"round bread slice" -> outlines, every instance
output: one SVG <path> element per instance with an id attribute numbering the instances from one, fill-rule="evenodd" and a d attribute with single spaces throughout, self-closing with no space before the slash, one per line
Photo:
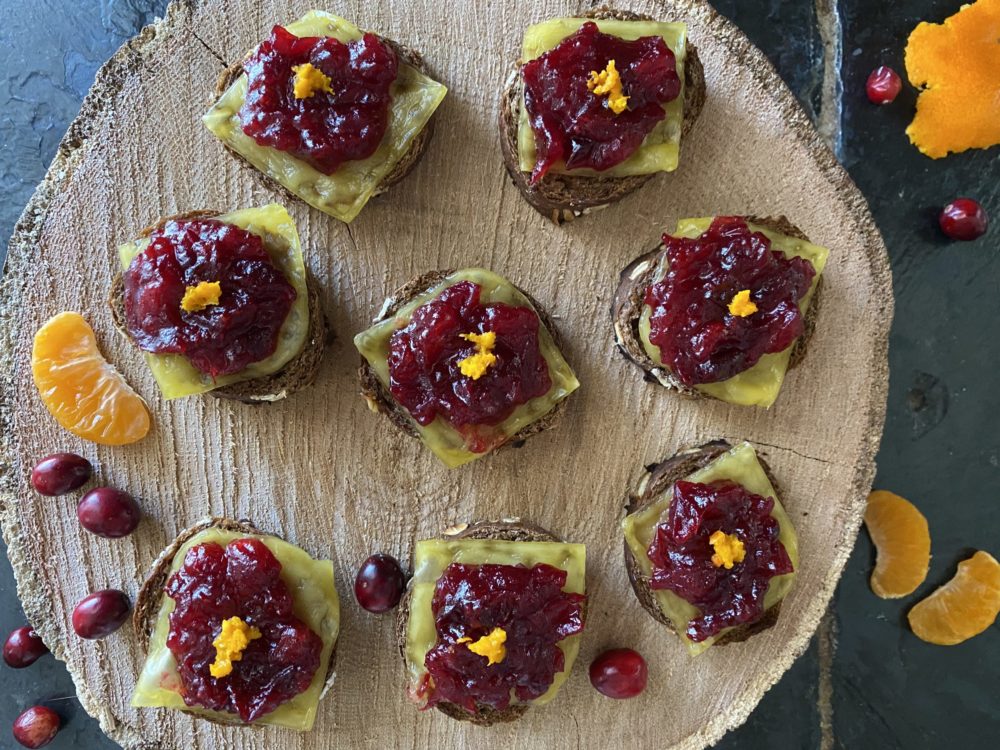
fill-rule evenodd
<path id="1" fill-rule="evenodd" d="M 684 449 L 662 462 L 645 467 L 646 472 L 635 489 L 627 498 L 626 513 L 632 514 L 653 503 L 677 481 L 681 480 L 705 466 L 733 447 L 726 440 L 715 440 L 696 447 Z M 676 634 L 674 625 L 661 609 L 647 577 L 640 569 L 626 540 L 624 544 L 624 557 L 626 569 L 634 592 L 643 608 L 657 621 Z M 780 601 L 764 612 L 760 620 L 735 627 L 725 633 L 714 642 L 713 647 L 742 641 L 773 626 L 777 620 L 781 606 Z M 758 460 L 776 493 L 781 493 L 769 467 L 758 454 Z"/>
<path id="2" fill-rule="evenodd" d="M 621 271 L 618 287 L 612 302 L 611 313 L 614 329 L 615 343 L 623 355 L 643 370 L 647 381 L 656 382 L 669 389 L 694 399 L 712 399 L 716 398 L 693 387 L 685 385 L 669 370 L 654 362 L 646 352 L 639 334 L 638 326 L 644 304 L 644 295 L 654 276 L 658 259 L 663 250 L 662 245 L 637 258 Z M 814 332 L 820 301 L 823 282 L 821 275 L 805 315 L 803 332 L 794 343 L 788 369 L 796 367 L 804 359 L 810 338 Z M 784 216 L 765 217 L 747 216 L 746 221 L 794 238 L 808 241 L 808 237 Z"/>
<path id="3" fill-rule="evenodd" d="M 522 522 L 518 519 L 506 519 L 498 521 L 489 521 L 458 525 L 445 530 L 441 536 L 450 540 L 461 539 L 488 539 L 518 542 L 563 542 L 560 538 L 543 528 Z M 530 707 L 530 703 L 511 705 L 506 709 L 498 710 L 486 705 L 477 704 L 477 714 L 471 714 L 462 707 L 451 703 L 441 702 L 434 708 L 453 719 L 483 726 L 514 721 L 522 717 Z M 399 603 L 396 620 L 396 637 L 398 649 L 405 664 L 410 595 L 409 588 Z"/>
<path id="4" fill-rule="evenodd" d="M 381 181 L 372 194 L 373 198 L 380 195 L 407 176 L 423 156 L 433 135 L 435 118 L 433 115 L 426 125 L 414 139 L 409 148 L 392 169 Z M 428 77 L 434 78 L 419 52 L 385 37 L 378 37 L 393 49 L 401 61 L 411 66 Z M 265 188 L 278 191 L 296 201 L 303 200 L 252 165 L 240 154 L 224 143 L 226 150 L 252 172 L 255 180 Z M 222 71 L 217 81 L 214 93 L 213 103 L 217 101 L 243 73 L 243 61 L 240 60 Z M 252 55 L 254 50 L 250 50 L 247 56 Z"/>
<path id="5" fill-rule="evenodd" d="M 536 185 L 530 185 L 530 174 L 521 171 L 517 147 L 521 100 L 523 96 L 519 63 L 508 77 L 501 95 L 498 121 L 502 156 L 507 171 L 515 185 L 529 203 L 555 224 L 561 224 L 613 203 L 642 186 L 652 178 L 654 174 L 613 177 L 549 173 Z M 701 113 L 706 97 L 704 69 L 694 45 L 689 42 L 684 73 L 684 119 L 682 129 L 682 138 L 688 134 Z M 650 21 L 656 20 L 647 15 L 604 7 L 588 11 L 583 17 L 599 20 Z"/>
<path id="6" fill-rule="evenodd" d="M 406 434 L 416 439 L 420 437 L 408 412 L 395 401 L 388 389 L 378 378 L 368 362 L 362 357 L 362 363 L 359 369 L 359 378 L 362 393 L 372 410 L 384 414 L 395 426 Z M 377 317 L 373 321 L 374 325 L 391 317 L 402 307 L 419 295 L 431 289 L 453 273 L 455 269 L 430 271 L 411 280 L 395 291 L 385 301 Z M 561 419 L 567 399 L 563 399 L 542 417 L 523 428 L 512 437 L 489 453 L 512 447 L 521 447 L 528 438 L 556 426 Z M 557 348 L 561 348 L 561 340 L 552 319 L 544 309 L 530 294 L 518 288 L 521 293 L 530 301 L 541 321 L 549 331 Z"/>
<path id="7" fill-rule="evenodd" d="M 210 395 L 224 399 L 238 401 L 249 404 L 264 404 L 281 400 L 295 392 L 312 384 L 317 376 L 326 344 L 332 337 L 321 305 L 319 284 L 307 268 L 307 282 L 309 317 L 309 328 L 306 341 L 301 351 L 280 370 L 270 375 L 236 383 L 209 391 Z M 124 301 L 124 277 L 119 273 L 113 278 L 108 299 L 114 325 L 121 334 L 131 341 L 127 328 Z M 208 210 L 198 210 L 165 217 L 140 232 L 140 238 L 147 237 L 171 220 L 189 220 L 219 216 L 223 212 Z"/>
<path id="8" fill-rule="evenodd" d="M 155 629 L 162 600 L 165 595 L 164 590 L 170 575 L 170 569 L 179 550 L 192 538 L 206 529 L 213 528 L 254 536 L 275 536 L 259 529 L 247 520 L 235 520 L 223 517 L 207 517 L 180 532 L 155 560 L 137 595 L 132 616 L 133 626 L 143 653 L 147 652 L 151 635 Z M 326 696 L 334 684 L 336 648 L 335 643 L 330 656 L 324 687 L 319 699 Z M 230 720 L 183 711 L 198 718 L 217 724 L 247 726 L 237 716 Z"/>

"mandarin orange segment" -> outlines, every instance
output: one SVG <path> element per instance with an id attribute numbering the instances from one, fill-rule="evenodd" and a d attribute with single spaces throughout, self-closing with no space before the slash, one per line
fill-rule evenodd
<path id="1" fill-rule="evenodd" d="M 870 493 L 864 519 L 866 526 L 877 551 L 876 565 L 869 582 L 873 592 L 881 598 L 899 598 L 912 593 L 925 579 L 928 573 L 930 557 L 930 536 L 926 519 L 912 503 L 893 493 L 881 490 Z"/>
<path id="2" fill-rule="evenodd" d="M 34 381 L 44 404 L 60 425 L 81 438 L 105 445 L 119 445 L 137 442 L 149 432 L 150 418 L 145 403 L 124 380 L 120 373 L 104 359 L 98 348 L 94 331 L 81 315 L 71 312 L 63 312 L 50 319 L 36 332 L 32 354 L 32 369 Z"/>
<path id="3" fill-rule="evenodd" d="M 918 98 L 916 116 L 906 132 L 912 142 L 923 153 L 934 159 L 973 148 L 986 148 L 1000 143 L 1000 0 L 978 0 L 947 19 L 942 24 L 920 23 L 910 35 L 905 52 L 905 65 L 910 82 L 922 90 Z"/>
<path id="4" fill-rule="evenodd" d="M 978 550 L 972 557 L 959 563 L 956 575 L 948 582 L 912 608 L 908 617 L 913 632 L 924 641 L 939 645 L 955 645 L 983 632 L 993 624 L 1000 613 L 1000 563 L 988 553 Z"/>

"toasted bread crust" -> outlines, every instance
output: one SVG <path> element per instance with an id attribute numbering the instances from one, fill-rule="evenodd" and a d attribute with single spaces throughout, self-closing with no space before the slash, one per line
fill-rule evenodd
<path id="1" fill-rule="evenodd" d="M 645 371 L 645 380 L 657 383 L 684 396 L 695 399 L 711 399 L 715 398 L 681 382 L 673 373 L 651 360 L 644 349 L 638 330 L 646 290 L 652 281 L 658 259 L 663 250 L 661 245 L 636 259 L 622 270 L 611 309 L 615 341 L 621 354 Z M 793 345 L 789 369 L 798 366 L 804 358 L 811 338 L 815 330 L 815 323 L 819 307 L 823 283 L 821 276 L 805 316 L 803 333 Z M 784 216 L 772 217 L 747 216 L 747 221 L 795 238 L 808 241 L 808 237 Z"/>
<path id="2" fill-rule="evenodd" d="M 717 440 L 692 448 L 683 449 L 662 462 L 648 466 L 640 485 L 627 497 L 626 512 L 631 514 L 651 504 L 677 481 L 704 467 L 716 458 L 733 447 L 726 440 Z M 649 578 L 642 573 L 627 542 L 624 542 L 624 560 L 629 579 L 635 594 L 643 608 L 657 621 L 676 634 L 674 625 L 660 608 L 654 593 L 649 584 Z M 781 607 L 780 601 L 764 613 L 760 620 L 733 628 L 720 637 L 712 646 L 718 646 L 744 641 L 750 637 L 771 627 L 776 623 Z M 777 494 L 780 490 L 767 463 L 758 456 L 758 460 Z"/>
<path id="3" fill-rule="evenodd" d="M 132 622 L 140 645 L 144 653 L 148 651 L 149 640 L 155 628 L 165 588 L 175 556 L 189 540 L 206 529 L 213 528 L 254 536 L 275 536 L 262 531 L 247 520 L 237 520 L 221 517 L 206 517 L 179 533 L 155 560 L 137 595 L 132 616 Z M 335 677 L 336 643 L 330 655 L 325 684 L 320 697 L 324 697 L 334 685 Z M 232 720 L 205 716 L 184 710 L 183 712 L 209 722 L 222 725 L 258 726 L 254 724 L 248 725 L 236 717 Z"/>
<path id="4" fill-rule="evenodd" d="M 415 138 L 406 152 L 387 175 L 382 179 L 371 197 L 376 197 L 406 177 L 423 156 L 433 136 L 435 119 L 433 115 L 427 124 Z M 243 156 L 235 151 L 227 144 L 223 143 L 228 153 L 251 171 L 258 182 L 268 189 L 277 190 L 293 200 L 302 201 L 299 197 L 248 162 Z M 385 37 L 380 36 L 397 54 L 401 61 L 410 65 L 425 75 L 433 78 L 424 59 L 419 52 Z M 218 100 L 243 73 L 243 60 L 239 60 L 223 70 L 216 82 L 213 103 Z"/>
<path id="5" fill-rule="evenodd" d="M 249 404 L 262 404 L 280 400 L 295 392 L 312 384 L 318 374 L 326 344 L 332 337 L 321 303 L 318 281 L 307 268 L 307 285 L 309 313 L 309 326 L 308 337 L 301 351 L 279 371 L 268 376 L 236 383 L 226 387 L 212 390 L 209 394 L 218 398 L 238 401 Z M 127 328 L 124 304 L 124 277 L 119 273 L 113 278 L 108 299 L 113 322 L 118 332 L 131 341 Z M 223 212 L 208 210 L 197 210 L 185 212 L 160 219 L 140 232 L 140 238 L 146 238 L 170 221 L 178 221 L 211 218 L 219 215 Z"/>
<path id="6" fill-rule="evenodd" d="M 371 409 L 384 415 L 400 430 L 411 437 L 419 440 L 419 435 L 408 412 L 396 402 L 389 391 L 381 382 L 367 361 L 362 356 L 358 374 L 362 394 Z M 387 298 L 378 316 L 373 320 L 373 324 L 390 318 L 402 307 L 418 295 L 431 289 L 456 270 L 448 269 L 428 272 L 412 279 L 394 292 Z M 529 437 L 557 426 L 563 414 L 567 399 L 563 399 L 542 417 L 523 428 L 511 438 L 487 455 L 512 447 L 521 447 Z M 557 348 L 561 345 L 560 336 L 551 318 L 542 306 L 528 293 L 519 289 L 531 303 L 543 324 L 549 331 Z"/>
<path id="7" fill-rule="evenodd" d="M 561 542 L 560 538 L 543 528 L 522 522 L 518 518 L 509 520 L 478 522 L 449 529 L 442 533 L 442 537 L 450 540 L 457 539 L 492 539 L 519 542 L 543 541 L 548 542 Z M 451 703 L 439 703 L 434 708 L 451 718 L 481 726 L 485 726 L 514 721 L 522 717 L 530 707 L 530 704 L 510 705 L 507 709 L 500 711 L 485 705 L 477 705 L 477 714 L 471 714 L 462 707 Z M 405 665 L 407 627 L 409 616 L 410 593 L 408 588 L 397 609 L 396 624 L 395 630 L 398 649 Z"/>
<path id="8" fill-rule="evenodd" d="M 622 177 L 608 177 L 549 173 L 536 185 L 530 185 L 530 175 L 520 170 L 517 142 L 521 101 L 523 97 L 519 62 L 508 77 L 501 94 L 498 122 L 503 160 L 508 173 L 517 188 L 533 207 L 556 224 L 572 220 L 616 201 L 641 187 L 655 175 L 638 175 Z M 685 64 L 684 115 L 682 138 L 688 134 L 701 113 L 706 97 L 706 88 L 703 66 L 694 45 L 689 43 Z M 603 7 L 586 12 L 584 17 L 600 20 L 653 21 L 651 16 Z"/>

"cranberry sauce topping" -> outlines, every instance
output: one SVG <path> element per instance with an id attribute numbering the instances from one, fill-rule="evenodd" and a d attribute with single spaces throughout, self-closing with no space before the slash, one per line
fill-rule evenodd
<path id="1" fill-rule="evenodd" d="M 331 37 L 297 37 L 282 27 L 274 26 L 271 35 L 243 65 L 248 78 L 248 90 L 239 114 L 242 130 L 260 145 L 281 150 L 307 162 L 324 174 L 332 174 L 346 161 L 365 159 L 376 151 L 388 127 L 391 101 L 390 88 L 398 74 L 398 58 L 393 48 L 374 34 L 366 33 L 361 39 L 345 44 Z M 313 68 L 314 85 L 303 88 L 297 81 L 307 64 Z"/>
<path id="2" fill-rule="evenodd" d="M 177 661 L 186 705 L 237 714 L 245 722 L 251 722 L 272 711 L 308 688 L 319 665 L 323 644 L 321 638 L 293 614 L 293 596 L 280 576 L 282 566 L 265 544 L 257 539 L 245 538 L 232 541 L 225 548 L 215 543 L 196 544 L 187 553 L 182 568 L 171 576 L 164 591 L 177 603 L 169 618 L 170 625 L 167 644 Z M 220 635 L 222 621 L 236 616 L 260 632 L 261 636 L 251 640 L 228 675 L 216 679 L 209 670 L 218 655 L 213 641 Z"/>
<path id="3" fill-rule="evenodd" d="M 548 365 L 539 347 L 539 317 L 530 307 L 517 307 L 501 303 L 480 304 L 481 286 L 468 281 L 461 281 L 449 287 L 433 300 L 417 308 L 407 326 L 394 333 L 390 341 L 389 366 L 391 394 L 420 424 L 426 426 L 439 416 L 457 428 L 500 424 L 519 406 L 546 393 L 552 388 Z M 461 362 L 479 353 L 481 345 L 469 339 L 469 334 L 495 334 L 489 353 L 496 357 L 477 378 L 463 374 Z"/>
<path id="4" fill-rule="evenodd" d="M 699 609 L 700 615 L 688 623 L 686 634 L 692 641 L 699 642 L 715 635 L 725 628 L 759 620 L 764 613 L 763 601 L 772 577 L 793 572 L 792 562 L 779 538 L 780 527 L 771 514 L 774 498 L 757 496 L 731 480 L 719 480 L 708 484 L 680 481 L 675 483 L 667 521 L 658 525 L 648 555 L 654 567 L 650 583 L 651 589 L 670 590 Z M 740 556 L 725 562 L 719 559 L 713 535 L 723 536 L 740 546 Z"/>
<path id="5" fill-rule="evenodd" d="M 171 220 L 152 234 L 148 247 L 135 257 L 124 275 L 126 323 L 131 337 L 144 352 L 182 354 L 199 371 L 215 377 L 236 373 L 272 355 L 277 348 L 280 331 L 298 293 L 274 264 L 258 235 L 216 220 Z M 181 306 L 187 292 L 202 283 L 218 284 L 221 293 L 216 303 L 188 311 Z"/>
<path id="6" fill-rule="evenodd" d="M 652 308 L 649 341 L 660 350 L 662 362 L 686 385 L 716 382 L 731 378 L 755 365 L 764 354 L 784 351 L 803 331 L 803 317 L 798 304 L 809 290 L 816 271 L 809 261 L 773 250 L 767 236 L 750 230 L 744 218 L 719 216 L 697 240 L 662 236 L 668 262 L 667 276 L 647 289 L 644 302 Z"/>
<path id="7" fill-rule="evenodd" d="M 564 654 L 556 643 L 582 631 L 584 595 L 561 591 L 567 580 L 567 572 L 545 564 L 532 567 L 493 564 L 471 565 L 452 563 L 437 581 L 432 606 L 438 640 L 424 660 L 429 676 L 428 707 L 442 701 L 458 705 L 475 714 L 480 705 L 502 710 L 510 704 L 512 689 L 518 701 L 527 702 L 542 696 L 552 684 L 555 674 L 564 670 Z M 495 637 L 502 628 L 503 643 L 488 656 L 477 653 L 472 648 L 486 636 Z"/>
<path id="8" fill-rule="evenodd" d="M 596 23 L 587 22 L 575 33 L 550 50 L 522 67 L 525 106 L 535 138 L 537 157 L 530 182 L 537 183 L 558 161 L 564 161 L 567 169 L 587 168 L 605 170 L 624 161 L 639 148 L 646 136 L 665 115 L 662 105 L 678 97 L 681 87 L 674 54 L 661 37 L 650 36 L 628 41 L 600 32 Z M 591 83 L 591 73 L 600 74 L 608 70 L 611 62 L 620 80 L 620 92 L 604 95 Z M 626 107 L 617 113 L 611 105 L 620 94 L 627 97 Z"/>

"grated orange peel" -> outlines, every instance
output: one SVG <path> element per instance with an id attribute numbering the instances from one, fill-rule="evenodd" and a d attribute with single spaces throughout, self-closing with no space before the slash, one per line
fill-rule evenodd
<path id="1" fill-rule="evenodd" d="M 877 489 L 869 495 L 864 518 L 865 524 L 877 551 L 876 565 L 870 579 L 871 588 L 876 595 L 882 598 L 900 598 L 913 592 L 926 579 L 930 562 L 930 537 L 927 520 L 912 503 L 894 493 Z"/>
<path id="2" fill-rule="evenodd" d="M 910 610 L 908 618 L 912 630 L 921 640 L 938 645 L 956 645 L 983 632 L 994 624 L 1000 611 L 1000 563 L 987 552 L 977 551 L 972 557 L 959 563 L 956 575 L 947 583 L 940 587 Z"/>
<path id="3" fill-rule="evenodd" d="M 924 154 L 934 159 L 975 148 L 987 148 L 1000 143 L 1000 0 L 980 0 L 965 6 L 941 24 L 922 22 L 912 32 L 906 45 L 905 64 L 910 83 L 922 90 L 918 97 L 916 115 L 906 132 L 913 144 Z"/>

